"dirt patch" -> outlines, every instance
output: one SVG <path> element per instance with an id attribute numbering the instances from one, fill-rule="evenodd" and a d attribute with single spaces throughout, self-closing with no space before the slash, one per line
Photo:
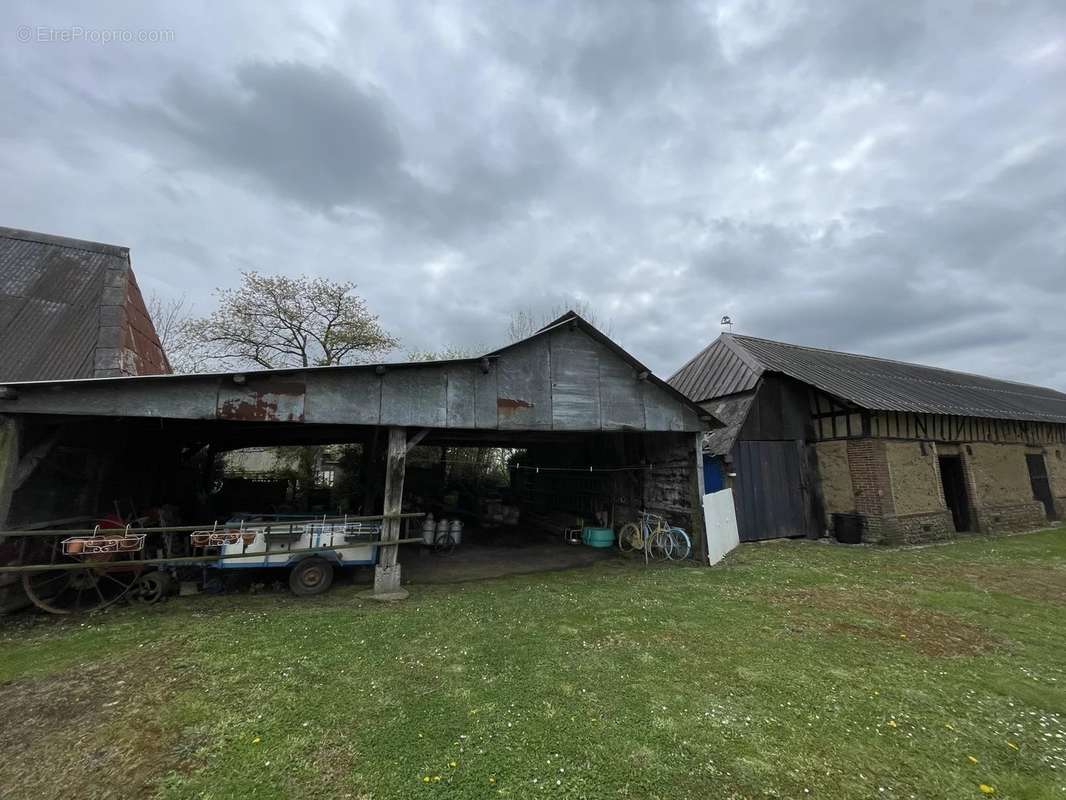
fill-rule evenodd
<path id="1" fill-rule="evenodd" d="M 179 736 L 167 736 L 157 717 L 183 679 L 180 672 L 167 666 L 171 648 L 156 645 L 149 653 L 139 648 L 133 658 L 81 666 L 44 677 L 18 680 L 0 685 L 0 753 L 0 798 L 121 798 L 151 797 L 158 778 L 184 765 Z"/>
<path id="2" fill-rule="evenodd" d="M 979 655 L 1004 646 L 1007 642 L 988 631 L 942 612 L 906 605 L 889 598 L 856 590 L 848 591 L 833 589 L 802 589 L 779 594 L 770 599 L 799 611 L 799 618 L 791 621 L 793 628 L 799 619 L 828 632 L 836 632 L 909 646 L 926 655 L 940 657 Z M 827 619 L 825 615 L 806 619 L 801 614 L 805 608 L 829 613 Z"/>
<path id="3" fill-rule="evenodd" d="M 930 567 L 908 567 L 907 572 L 915 576 L 934 577 L 942 581 L 946 578 L 966 582 L 974 591 L 1002 593 L 1037 602 L 1066 606 L 1066 571 L 1046 566 L 1012 566 L 971 564 L 955 564 L 949 569 Z"/>

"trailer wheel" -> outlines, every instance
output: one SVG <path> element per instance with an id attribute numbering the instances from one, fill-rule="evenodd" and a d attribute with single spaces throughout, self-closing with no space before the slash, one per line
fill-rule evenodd
<path id="1" fill-rule="evenodd" d="M 334 574 L 334 568 L 332 562 L 320 557 L 311 557 L 301 561 L 292 568 L 289 580 L 290 589 L 296 596 L 311 596 L 323 593 L 331 586 Z"/>

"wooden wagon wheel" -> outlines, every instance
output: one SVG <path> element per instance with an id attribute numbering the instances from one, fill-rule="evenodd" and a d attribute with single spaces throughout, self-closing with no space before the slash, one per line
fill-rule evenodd
<path id="1" fill-rule="evenodd" d="M 100 556 L 92 556 L 92 561 L 84 561 L 61 555 L 57 557 L 56 564 L 80 564 L 80 568 L 70 568 L 24 573 L 23 578 L 23 587 L 29 599 L 39 608 L 52 614 L 74 614 L 102 609 L 122 599 L 134 584 L 142 570 L 142 566 L 122 563 L 139 558 L 140 553 L 113 553 Z"/>

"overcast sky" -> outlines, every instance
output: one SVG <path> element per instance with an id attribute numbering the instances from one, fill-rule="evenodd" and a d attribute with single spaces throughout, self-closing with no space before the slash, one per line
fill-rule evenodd
<path id="1" fill-rule="evenodd" d="M 675 2 L 305 2 L 280 12 L 273 3 L 5 3 L 0 51 L 0 224 L 129 246 L 144 293 L 189 297 L 202 312 L 211 309 L 211 289 L 235 284 L 242 269 L 348 278 L 407 349 L 502 344 L 511 311 L 587 300 L 631 352 L 665 377 L 718 334 L 721 315 L 732 315 L 736 332 L 975 371 L 1066 388 L 1066 1 L 887 2 L 883 0 Z M 114 30 L 159 41 L 84 41 Z"/>

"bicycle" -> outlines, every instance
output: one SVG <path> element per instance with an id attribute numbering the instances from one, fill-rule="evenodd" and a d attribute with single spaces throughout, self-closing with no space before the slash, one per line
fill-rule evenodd
<path id="1" fill-rule="evenodd" d="M 661 516 L 642 511 L 639 521 L 627 523 L 621 530 L 618 537 L 619 548 L 624 553 L 639 551 L 645 552 L 648 557 L 657 560 L 685 560 L 691 553 L 691 541 L 688 535 L 683 529 L 672 526 Z"/>

